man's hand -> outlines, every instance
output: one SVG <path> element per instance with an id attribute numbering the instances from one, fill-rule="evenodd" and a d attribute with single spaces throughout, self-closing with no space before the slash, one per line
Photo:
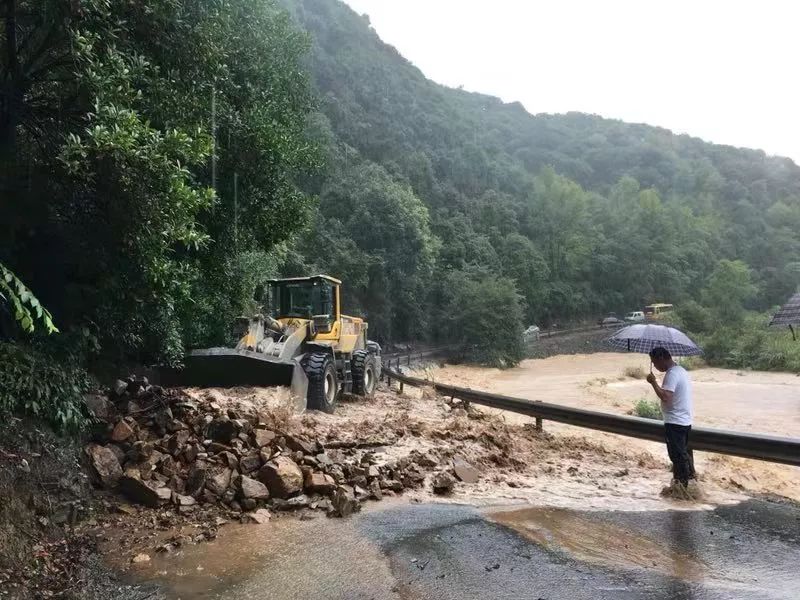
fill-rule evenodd
<path id="1" fill-rule="evenodd" d="M 655 375 L 652 372 L 647 375 L 646 381 L 650 384 L 654 386 L 656 382 L 656 378 Z"/>

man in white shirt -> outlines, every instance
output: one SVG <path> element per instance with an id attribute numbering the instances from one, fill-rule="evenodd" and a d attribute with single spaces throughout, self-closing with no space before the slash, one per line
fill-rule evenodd
<path id="1" fill-rule="evenodd" d="M 668 453 L 673 466 L 674 479 L 687 486 L 688 480 L 695 477 L 692 451 L 689 448 L 689 438 L 692 422 L 693 401 L 691 380 L 686 370 L 674 362 L 670 353 L 664 347 L 656 347 L 649 354 L 653 365 L 659 371 L 665 373 L 662 386 L 658 384 L 655 375 L 651 372 L 647 378 L 660 400 L 665 428 L 665 435 Z"/>

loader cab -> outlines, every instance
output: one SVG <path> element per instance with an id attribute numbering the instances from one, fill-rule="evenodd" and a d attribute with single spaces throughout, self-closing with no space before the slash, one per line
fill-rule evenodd
<path id="1" fill-rule="evenodd" d="M 339 280 L 323 275 L 318 276 L 272 280 L 268 281 L 267 294 L 267 304 L 269 315 L 278 320 L 297 319 L 312 321 L 317 332 L 324 333 L 330 333 L 333 329 L 340 316 Z"/>

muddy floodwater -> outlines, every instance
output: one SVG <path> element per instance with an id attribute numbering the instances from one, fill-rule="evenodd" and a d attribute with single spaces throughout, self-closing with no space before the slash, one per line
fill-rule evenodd
<path id="1" fill-rule="evenodd" d="M 651 389 L 643 379 L 649 371 L 649 360 L 646 355 L 617 353 L 597 353 L 584 355 L 564 355 L 524 361 L 516 368 L 504 370 L 463 366 L 448 366 L 420 371 L 420 375 L 461 386 L 512 396 L 619 414 L 628 414 L 640 398 L 655 399 Z M 689 372 L 694 384 L 695 425 L 800 438 L 800 377 L 792 374 L 701 368 Z M 732 482 L 735 487 L 753 492 L 774 493 L 800 500 L 800 468 L 706 453 L 696 453 L 697 466 L 710 478 Z M 666 459 L 664 445 L 555 423 L 545 423 L 545 430 L 561 434 L 575 435 L 597 443 L 608 449 L 641 449 L 661 460 Z M 497 410 L 510 422 L 530 421 L 528 417 Z"/>
<path id="2" fill-rule="evenodd" d="M 346 520 L 319 518 L 307 522 L 287 518 L 267 525 L 224 528 L 216 541 L 158 557 L 131 572 L 133 580 L 159 584 L 170 599 L 316 600 L 451 599 L 491 599 L 647 600 L 797 599 L 796 565 L 800 563 L 800 511 L 796 505 L 751 501 L 712 510 L 636 512 L 503 507 L 479 509 L 462 505 L 381 503 Z"/>

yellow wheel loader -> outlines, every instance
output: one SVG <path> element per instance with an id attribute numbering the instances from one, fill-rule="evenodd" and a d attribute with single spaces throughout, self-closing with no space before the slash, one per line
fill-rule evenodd
<path id="1" fill-rule="evenodd" d="M 290 385 L 299 408 L 309 408 L 332 412 L 342 392 L 371 397 L 382 372 L 379 344 L 367 340 L 367 323 L 362 319 L 341 314 L 341 281 L 326 275 L 317 276 L 271 280 L 267 282 L 265 312 L 250 318 L 241 318 L 238 323 L 242 336 L 235 348 L 213 348 L 193 350 L 186 356 L 184 369 L 174 374 L 178 384 L 217 387 Z"/>

